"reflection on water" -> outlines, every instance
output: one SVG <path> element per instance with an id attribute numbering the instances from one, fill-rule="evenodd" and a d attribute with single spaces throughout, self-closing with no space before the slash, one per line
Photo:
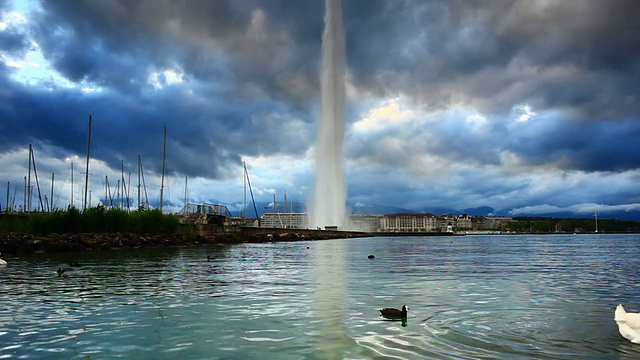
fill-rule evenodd
<path id="1" fill-rule="evenodd" d="M 75 359 L 123 357 L 141 359 L 323 359 L 332 358 L 387 359 L 640 359 L 640 346 L 628 342 L 619 335 L 612 315 L 616 305 L 623 302 L 629 311 L 640 311 L 640 293 L 638 289 L 640 237 L 636 235 L 568 235 L 560 236 L 480 236 L 429 238 L 375 238 L 292 243 L 243 244 L 232 247 L 42 255 L 19 257 L 4 256 L 10 265 L 0 268 L 0 359 Z M 379 307 L 400 307 L 405 303 L 411 309 L 406 323 L 380 318 Z M 81 264 L 58 277 L 55 270 L 73 260 Z"/>
<path id="2" fill-rule="evenodd" d="M 318 336 L 313 338 L 320 353 L 316 353 L 318 358 L 335 359 L 341 358 L 340 353 L 351 340 L 346 334 L 345 327 L 343 323 L 346 287 L 345 268 L 345 242 L 319 242 L 313 245 L 313 251 L 315 267 L 314 272 L 315 276 L 314 287 L 314 308 L 315 316 L 320 320 Z"/>
<path id="3" fill-rule="evenodd" d="M 314 288 L 314 313 L 319 322 L 319 333 L 311 334 L 316 348 L 312 358 L 319 359 L 332 359 L 353 358 L 353 354 L 357 353 L 358 347 L 354 339 L 349 336 L 344 320 L 349 315 L 345 307 L 347 299 L 346 293 L 347 289 L 346 259 L 347 243 L 343 241 L 326 241 L 313 244 L 314 267 L 313 271 L 315 275 Z"/>

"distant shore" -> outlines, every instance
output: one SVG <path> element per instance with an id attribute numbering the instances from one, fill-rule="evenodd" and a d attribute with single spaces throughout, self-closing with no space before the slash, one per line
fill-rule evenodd
<path id="1" fill-rule="evenodd" d="M 152 234 L 116 233 L 100 233 L 50 234 L 43 236 L 27 234 L 0 234 L 0 253 L 16 255 L 23 254 L 65 252 L 121 250 L 136 249 L 172 248 L 203 246 L 229 245 L 243 243 L 262 243 L 288 241 L 304 241 L 364 237 L 371 236 L 371 234 L 359 232 L 271 229 L 261 229 L 257 231 L 224 232 L 209 234 L 176 234 L 170 235 Z"/>
<path id="2" fill-rule="evenodd" d="M 0 234 L 0 253 L 13 255 L 87 251 L 96 251 L 193 247 L 202 246 L 221 246 L 245 243 L 260 243 L 323 240 L 366 237 L 425 236 L 464 236 L 464 234 L 442 233 L 431 232 L 425 233 L 394 233 L 314 230 L 302 229 L 261 228 L 243 228 L 238 231 L 203 234 L 184 234 L 180 233 L 171 235 L 155 234 L 113 233 L 77 233 L 38 235 L 16 233 Z M 499 235 L 531 235 L 534 233 L 508 234 Z M 554 233 L 535 233 L 535 235 L 549 235 Z"/>

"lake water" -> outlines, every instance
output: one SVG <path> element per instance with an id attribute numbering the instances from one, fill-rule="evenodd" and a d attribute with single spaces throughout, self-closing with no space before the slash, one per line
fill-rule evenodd
<path id="1" fill-rule="evenodd" d="M 640 235 L 583 235 L 426 237 L 386 237 L 285 243 L 243 244 L 226 247 L 33 255 L 18 257 L 4 256 L 9 266 L 0 269 L 0 359 L 495 359 L 640 359 L 640 347 L 620 337 L 613 316 L 616 304 L 623 303 L 629 311 L 640 311 Z M 410 309 L 406 323 L 383 320 L 377 310 L 382 307 L 400 307 L 405 303 Z M 82 265 L 58 278 L 56 269 L 73 259 Z M 217 257 L 207 262 L 207 255 Z"/>

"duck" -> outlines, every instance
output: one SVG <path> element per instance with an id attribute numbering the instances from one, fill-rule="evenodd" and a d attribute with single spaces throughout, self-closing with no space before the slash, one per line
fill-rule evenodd
<path id="1" fill-rule="evenodd" d="M 8 263 L 4 260 L 0 258 L 0 266 L 6 266 L 7 264 Z M 0 254 L 1 256 L 1 252 Z"/>
<path id="2" fill-rule="evenodd" d="M 368 255 L 368 259 L 375 259 L 375 257 L 372 253 L 371 255 Z"/>
<path id="3" fill-rule="evenodd" d="M 402 309 L 392 308 L 383 308 L 379 310 L 382 317 L 392 320 L 406 320 L 408 311 L 409 310 L 407 306 L 403 304 Z"/>
<path id="4" fill-rule="evenodd" d="M 633 343 L 640 344 L 640 314 L 636 313 L 628 313 L 620 303 L 615 310 L 614 319 L 617 324 L 619 332 L 623 337 L 627 339 Z"/>

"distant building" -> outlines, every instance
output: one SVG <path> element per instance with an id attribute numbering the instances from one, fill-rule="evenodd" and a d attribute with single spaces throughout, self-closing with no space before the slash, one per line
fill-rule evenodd
<path id="1" fill-rule="evenodd" d="M 507 227 L 508 223 L 512 222 L 514 218 L 508 217 L 486 217 L 486 228 L 489 229 L 499 230 Z"/>
<path id="2" fill-rule="evenodd" d="M 281 213 L 264 213 L 260 218 L 260 227 L 271 228 L 283 228 L 300 229 L 304 229 L 308 228 L 309 221 L 309 217 L 307 213 Z"/>
<path id="3" fill-rule="evenodd" d="M 509 217 L 497 217 L 479 216 L 475 216 L 472 220 L 472 230 L 476 231 L 491 230 L 495 230 L 506 229 L 508 223 L 513 222 L 513 218 Z"/>
<path id="4" fill-rule="evenodd" d="M 384 215 L 362 215 L 352 214 L 349 218 L 349 223 L 348 228 L 359 231 L 370 232 L 377 232 L 381 231 L 381 221 Z"/>
<path id="5" fill-rule="evenodd" d="M 473 228 L 472 217 L 466 214 L 463 214 L 456 217 L 455 228 L 459 230 L 470 230 Z"/>
<path id="6" fill-rule="evenodd" d="M 350 215 L 345 229 L 358 231 L 373 232 L 452 232 L 468 230 L 478 231 L 506 229 L 508 223 L 514 220 L 510 217 L 490 217 L 478 216 L 472 217 L 466 214 L 458 215 L 447 214 L 437 215 L 430 213 L 397 213 L 384 215 L 360 215 L 354 214 Z M 309 213 L 295 213 L 291 212 L 283 213 L 275 212 L 273 213 L 264 213 L 260 218 L 260 226 L 267 228 L 307 229 L 311 222 Z"/>
<path id="7" fill-rule="evenodd" d="M 436 217 L 436 225 L 434 230 L 432 231 L 449 232 L 453 232 L 454 225 L 455 221 L 455 216 L 450 214 L 442 214 L 437 216 Z"/>
<path id="8" fill-rule="evenodd" d="M 428 213 L 419 214 L 411 213 L 398 213 L 394 214 L 388 214 L 383 216 L 381 220 L 381 232 L 430 232 L 437 228 L 437 220 L 434 214 Z"/>

